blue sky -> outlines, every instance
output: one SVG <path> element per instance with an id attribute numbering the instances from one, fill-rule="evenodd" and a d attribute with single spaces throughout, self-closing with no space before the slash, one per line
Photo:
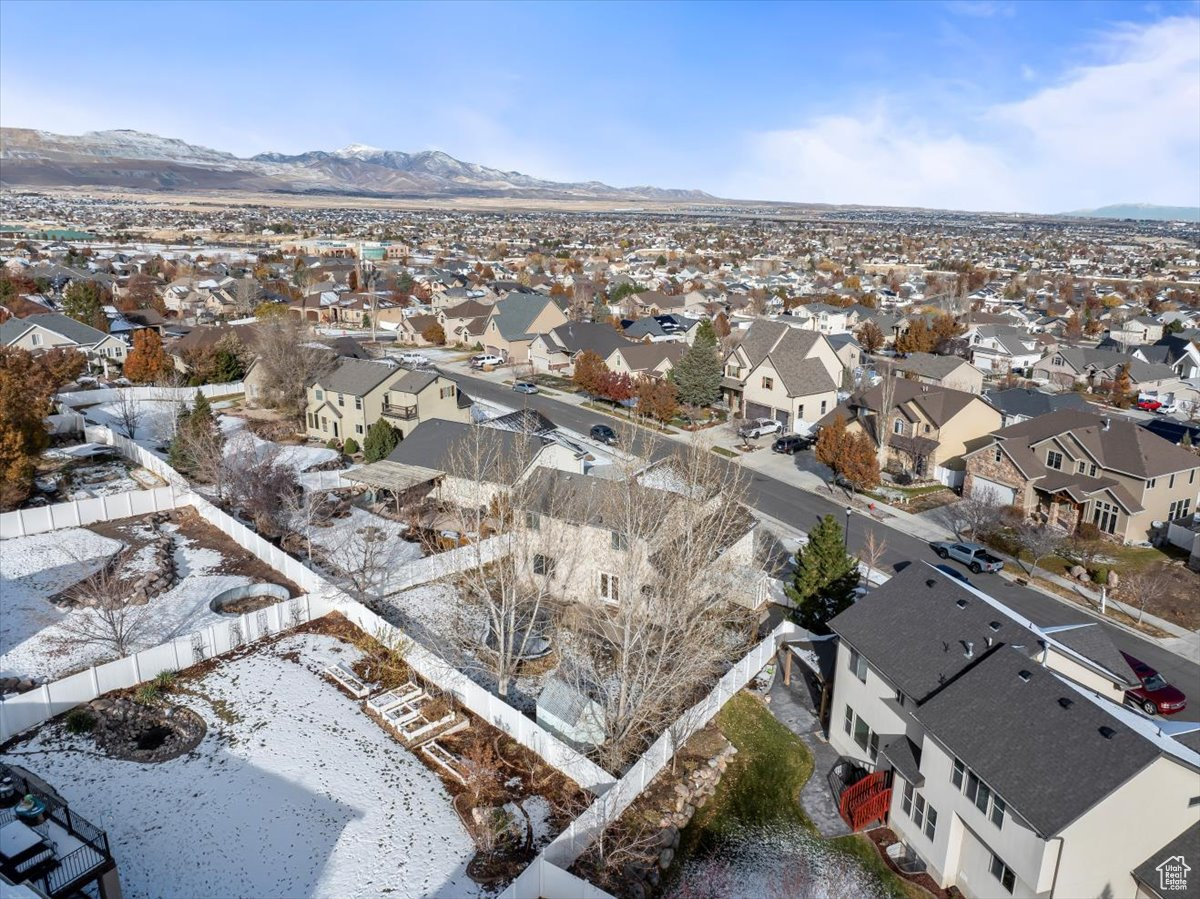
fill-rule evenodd
<path id="1" fill-rule="evenodd" d="M 441 149 L 461 159 L 547 178 L 704 189 L 719 196 L 779 200 L 1053 212 L 1119 202 L 1200 205 L 1200 4 L 1095 2 L 781 3 L 513 3 L 32 3 L 5 0 L 0 6 L 0 123 L 66 133 L 133 127 L 236 153 L 333 149 L 354 142 L 398 150 Z"/>

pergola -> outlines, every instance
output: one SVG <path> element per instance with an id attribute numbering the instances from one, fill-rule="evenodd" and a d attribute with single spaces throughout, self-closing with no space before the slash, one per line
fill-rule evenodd
<path id="1" fill-rule="evenodd" d="M 417 487 L 427 484 L 435 484 L 445 475 L 443 471 L 387 460 L 380 460 L 342 473 L 342 479 L 368 487 L 375 491 L 386 491 L 392 494 L 396 504 L 396 513 L 400 511 L 401 499 L 404 494 Z"/>

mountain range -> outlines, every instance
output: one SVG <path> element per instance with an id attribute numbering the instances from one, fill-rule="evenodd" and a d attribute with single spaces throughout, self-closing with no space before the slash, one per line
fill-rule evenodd
<path id="1" fill-rule="evenodd" d="M 248 158 L 144 132 L 125 130 L 88 132 L 81 135 L 60 135 L 38 130 L 0 127 L 0 186 L 32 188 L 63 187 L 103 187 L 157 191 L 242 191 L 412 198 L 499 197 L 526 199 L 703 202 L 715 199 L 702 191 L 665 189 L 646 186 L 617 188 L 596 181 L 565 183 L 549 181 L 510 171 L 506 172 L 461 161 L 439 151 L 404 153 L 354 144 L 337 151 L 313 151 L 295 155 L 264 153 Z"/>
<path id="2" fill-rule="evenodd" d="M 1141 203 L 1126 203 L 1106 206 L 1094 209 L 1077 210 L 1066 214 L 1074 217 L 1166 221 L 1200 222 L 1200 207 L 1163 206 Z"/>

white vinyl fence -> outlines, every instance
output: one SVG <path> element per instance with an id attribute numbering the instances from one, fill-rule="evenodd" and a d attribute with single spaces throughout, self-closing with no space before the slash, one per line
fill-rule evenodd
<path id="1" fill-rule="evenodd" d="M 396 573 L 389 582 L 391 589 L 388 595 L 394 595 L 410 588 L 491 563 L 508 555 L 512 548 L 511 536 L 503 535 L 486 539 L 477 544 L 465 546 L 428 556 L 409 563 Z"/>
<path id="2" fill-rule="evenodd" d="M 91 498 L 87 498 L 36 508 L 30 508 L 0 513 L 0 540 L 43 533 L 64 528 L 85 526 L 90 524 L 174 509 L 181 505 L 190 505 L 193 497 L 186 491 L 170 485 L 148 490 L 138 490 Z"/>
<path id="3" fill-rule="evenodd" d="M 315 597 L 301 596 L 289 601 L 231 619 L 214 622 L 199 630 L 137 653 L 69 676 L 24 693 L 7 697 L 0 704 L 0 742 L 113 690 L 132 687 L 149 680 L 165 671 L 177 671 L 267 636 L 289 630 L 305 622 L 328 613 L 328 606 Z"/>
<path id="4" fill-rule="evenodd" d="M 210 399 L 237 395 L 245 393 L 244 383 L 239 381 L 226 384 L 212 384 L 195 387 L 174 387 L 142 386 L 119 388 L 109 388 L 61 393 L 55 398 L 64 405 L 71 408 L 116 402 L 122 394 L 127 395 L 136 400 L 161 401 L 185 401 L 190 402 L 198 391 Z"/>

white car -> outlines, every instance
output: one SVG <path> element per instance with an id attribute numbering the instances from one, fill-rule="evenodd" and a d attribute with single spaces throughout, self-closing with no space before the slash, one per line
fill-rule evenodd
<path id="1" fill-rule="evenodd" d="M 420 353 L 410 352 L 400 353 L 399 360 L 402 365 L 416 367 L 423 366 L 429 364 L 428 358 Z"/>
<path id="2" fill-rule="evenodd" d="M 739 430 L 738 435 L 744 438 L 757 438 L 782 431 L 782 423 L 774 419 L 768 418 L 749 419 Z"/>
<path id="3" fill-rule="evenodd" d="M 498 366 L 504 363 L 503 358 L 493 354 L 481 354 L 473 357 L 470 362 L 472 368 L 483 368 L 489 366 Z"/>

